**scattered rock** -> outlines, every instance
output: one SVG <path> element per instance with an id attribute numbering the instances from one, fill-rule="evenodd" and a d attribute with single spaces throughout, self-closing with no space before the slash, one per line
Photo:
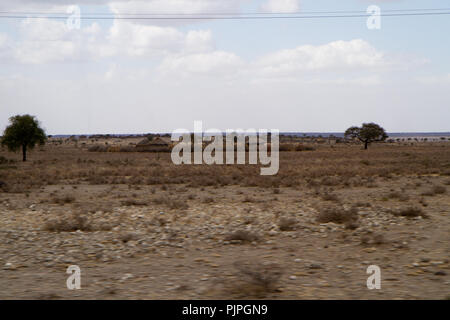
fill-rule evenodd
<path id="1" fill-rule="evenodd" d="M 123 282 L 127 280 L 128 279 L 132 278 L 133 276 L 133 274 L 129 273 L 125 273 L 127 274 L 123 274 L 125 275 L 121 277 L 120 282 Z"/>
<path id="2" fill-rule="evenodd" d="M 308 265 L 308 268 L 311 269 L 315 270 L 316 269 L 322 269 L 322 265 L 318 263 L 312 263 Z"/>
<path id="3" fill-rule="evenodd" d="M 11 264 L 13 263 L 8 262 L 6 263 L 5 264 L 3 268 L 5 270 L 14 270 L 16 269 L 15 265 Z"/>

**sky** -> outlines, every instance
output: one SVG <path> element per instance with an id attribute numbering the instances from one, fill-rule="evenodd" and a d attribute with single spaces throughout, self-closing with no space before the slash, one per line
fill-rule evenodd
<path id="1" fill-rule="evenodd" d="M 378 5 L 382 13 L 391 10 L 443 8 L 450 8 L 449 1 L 384 0 L 141 0 L 13 0 L 0 2 L 0 12 L 17 13 L 21 18 L 0 18 L 0 131 L 6 127 L 9 117 L 18 114 L 34 114 L 49 134 L 73 134 L 170 132 L 179 128 L 193 130 L 194 120 L 202 120 L 204 129 L 277 129 L 283 132 L 344 132 L 348 127 L 366 122 L 377 122 L 389 132 L 450 132 L 450 15 L 381 17 L 381 29 L 368 29 L 367 17 L 323 19 L 167 20 L 81 19 L 80 28 L 71 28 L 66 19 L 34 19 L 18 13 L 65 13 L 73 4 L 81 9 L 81 17 L 96 16 L 120 17 L 146 13 L 210 15 L 214 13 L 265 13 L 290 15 L 320 11 L 356 11 L 364 13 L 370 5 Z"/>

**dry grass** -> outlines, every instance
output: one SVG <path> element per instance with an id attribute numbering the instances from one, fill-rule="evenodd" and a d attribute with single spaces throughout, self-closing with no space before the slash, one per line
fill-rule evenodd
<path id="1" fill-rule="evenodd" d="M 428 218 L 428 216 L 422 209 L 414 207 L 407 207 L 409 208 L 405 208 L 401 209 L 394 213 L 396 215 L 411 218 L 418 217 L 420 216 L 424 218 Z"/>
<path id="2" fill-rule="evenodd" d="M 434 194 L 445 194 L 446 192 L 446 188 L 443 186 L 434 186 L 433 189 Z"/>
<path id="3" fill-rule="evenodd" d="M 361 244 L 364 245 L 380 245 L 385 244 L 388 242 L 383 234 L 377 233 L 373 234 L 372 232 L 361 237 Z"/>
<path id="4" fill-rule="evenodd" d="M 50 232 L 74 232 L 79 230 L 84 231 L 93 231 L 92 226 L 88 222 L 87 216 L 81 214 L 77 212 L 68 217 L 64 216 L 46 222 L 43 229 Z"/>
<path id="5" fill-rule="evenodd" d="M 296 230 L 298 222 L 295 218 L 289 217 L 281 217 L 278 222 L 278 226 L 281 232 L 282 231 L 291 231 Z"/>
<path id="6" fill-rule="evenodd" d="M 127 199 L 125 200 L 124 200 L 120 203 L 124 206 L 146 206 L 148 205 L 148 201 L 133 199 Z"/>
<path id="7" fill-rule="evenodd" d="M 152 199 L 152 203 L 157 205 L 161 205 L 166 207 L 170 209 L 178 209 L 185 210 L 189 208 L 189 206 L 185 200 L 183 199 L 177 199 L 173 197 L 161 196 Z"/>
<path id="8" fill-rule="evenodd" d="M 66 195 L 65 196 L 59 197 L 54 197 L 51 202 L 57 204 L 63 205 L 65 204 L 69 204 L 75 202 L 75 200 L 76 200 L 74 196 Z"/>
<path id="9" fill-rule="evenodd" d="M 6 192 L 17 193 L 24 193 L 44 186 L 66 184 L 81 185 L 87 183 L 94 185 L 112 184 L 151 185 L 185 185 L 189 188 L 222 186 L 231 185 L 268 188 L 293 187 L 304 185 L 309 181 L 309 185 L 330 186 L 342 188 L 365 186 L 369 187 L 374 185 L 374 178 L 391 179 L 404 175 L 445 175 L 448 171 L 448 164 L 450 160 L 450 148 L 432 144 L 417 146 L 402 146 L 374 145 L 370 151 L 370 160 L 367 160 L 368 154 L 358 146 L 336 146 L 331 152 L 329 146 L 319 145 L 314 152 L 280 152 L 280 172 L 274 177 L 260 176 L 258 166 L 247 165 L 235 166 L 209 166 L 205 165 L 195 166 L 175 166 L 171 162 L 169 153 L 152 153 L 88 152 L 86 148 L 78 148 L 68 145 L 59 146 L 51 145 L 45 147 L 45 152 L 37 150 L 29 153 L 31 161 L 24 164 L 17 160 L 21 156 L 9 153 L 0 154 L 5 159 L 0 166 L 0 179 L 7 188 Z"/>
<path id="10" fill-rule="evenodd" d="M 396 199 L 400 201 L 407 201 L 410 199 L 409 195 L 404 192 L 406 191 L 392 191 L 386 195 L 386 198 L 389 199 Z"/>
<path id="11" fill-rule="evenodd" d="M 274 263 L 265 263 L 253 261 L 251 262 L 238 261 L 234 263 L 234 265 L 238 272 L 236 275 L 237 280 L 232 289 L 232 294 L 239 297 L 249 297 L 264 298 L 277 290 L 279 281 L 284 272 L 282 267 L 278 264 Z"/>
<path id="12" fill-rule="evenodd" d="M 205 197 L 202 199 L 202 203 L 206 204 L 210 204 L 215 202 L 214 198 L 210 197 Z"/>
<path id="13" fill-rule="evenodd" d="M 321 198 L 325 201 L 332 201 L 339 202 L 339 200 L 338 196 L 334 193 L 330 192 L 326 192 L 322 194 Z"/>
<path id="14" fill-rule="evenodd" d="M 445 194 L 446 192 L 446 188 L 443 186 L 433 186 L 432 188 L 426 191 L 421 194 L 423 196 L 434 196 L 440 194 Z"/>
<path id="15" fill-rule="evenodd" d="M 333 222 L 333 223 L 350 225 L 358 220 L 358 214 L 357 209 L 353 207 L 350 209 L 346 209 L 342 206 L 329 206 L 321 209 L 318 214 L 316 218 L 318 222 L 323 223 Z"/>
<path id="16" fill-rule="evenodd" d="M 235 231 L 234 231 L 225 236 L 225 241 L 233 241 L 250 242 L 257 241 L 260 239 L 259 235 L 251 231 L 240 229 Z"/>

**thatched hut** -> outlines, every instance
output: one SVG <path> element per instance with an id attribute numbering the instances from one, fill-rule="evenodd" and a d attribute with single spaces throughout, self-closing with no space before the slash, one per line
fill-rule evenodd
<path id="1" fill-rule="evenodd" d="M 171 150 L 171 141 L 168 139 L 164 137 L 157 137 L 151 140 L 147 138 L 143 139 L 143 140 L 136 144 L 136 150 L 140 152 L 170 152 Z"/>

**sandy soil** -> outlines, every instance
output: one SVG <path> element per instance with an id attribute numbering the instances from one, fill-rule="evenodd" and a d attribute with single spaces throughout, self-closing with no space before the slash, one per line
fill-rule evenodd
<path id="1" fill-rule="evenodd" d="M 359 185 L 339 185 L 302 183 L 292 186 L 263 187 L 234 184 L 191 187 L 189 183 L 159 184 L 88 183 L 73 178 L 31 187 L 22 191 L 0 192 L 0 299 L 244 299 L 253 298 L 278 299 L 448 299 L 450 294 L 450 213 L 449 178 L 444 172 L 437 173 L 399 174 L 389 178 L 375 174 Z M 15 168 L 4 168 L 0 177 L 7 184 L 26 170 L 38 165 L 48 172 L 71 170 L 85 165 L 80 159 L 106 156 L 71 150 L 71 164 L 53 148 L 51 152 L 34 152 L 29 159 L 38 158 L 42 163 L 14 164 Z M 357 220 L 352 224 L 318 221 L 318 216 L 328 206 L 345 213 L 352 208 L 357 211 Z M 366 269 L 370 264 L 381 267 L 381 290 L 368 290 Z M 69 265 L 78 265 L 81 269 L 81 290 L 68 290 L 66 269 Z M 400 212 L 408 208 L 418 208 L 421 213 L 414 217 L 401 216 Z M 166 163 L 167 159 L 155 155 L 135 154 L 136 158 L 142 157 Z M 441 154 L 442 162 L 435 165 L 441 169 L 450 162 Z M 426 194 L 434 186 L 442 186 L 444 191 Z M 85 169 L 97 172 L 101 166 L 95 163 Z M 325 162 L 318 153 L 314 163 Z M 403 149 L 399 152 L 414 154 L 415 150 Z M 119 156 L 111 153 L 108 160 Z M 4 157 L 12 157 L 4 151 Z"/>

